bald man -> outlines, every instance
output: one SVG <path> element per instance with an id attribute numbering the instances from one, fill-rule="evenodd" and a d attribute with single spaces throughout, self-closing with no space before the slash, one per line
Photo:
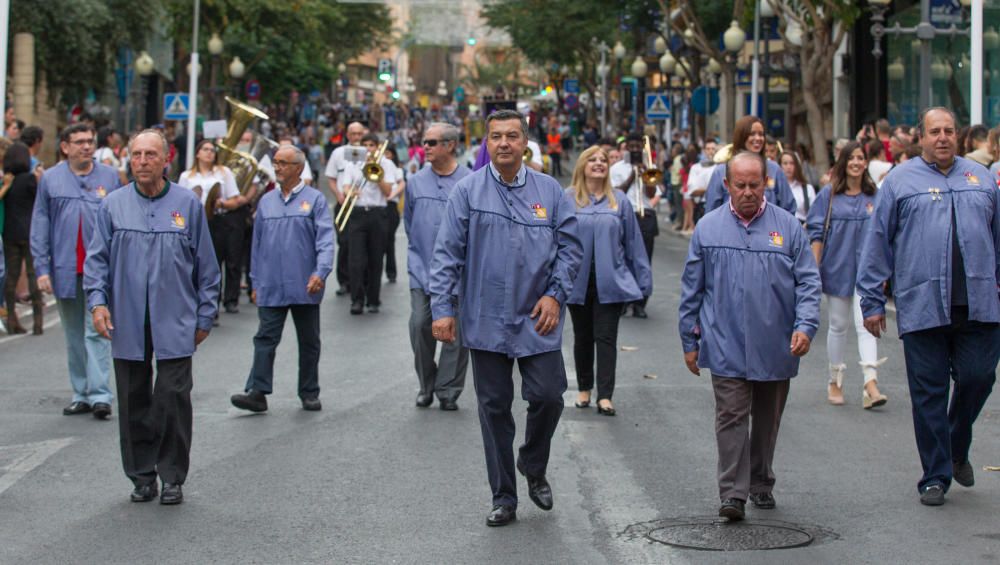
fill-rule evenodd
<path id="1" fill-rule="evenodd" d="M 331 192 L 338 201 L 334 211 L 335 218 L 345 198 L 345 193 L 339 189 L 339 179 L 345 172 L 348 163 L 359 163 L 364 162 L 367 156 L 367 151 L 361 144 L 361 139 L 367 132 L 367 128 L 359 122 L 352 122 L 347 127 L 346 132 L 348 143 L 333 150 L 328 160 L 324 174 Z M 342 231 L 337 234 L 337 255 L 336 274 L 339 287 L 335 294 L 341 296 L 349 293 L 348 230 Z"/>

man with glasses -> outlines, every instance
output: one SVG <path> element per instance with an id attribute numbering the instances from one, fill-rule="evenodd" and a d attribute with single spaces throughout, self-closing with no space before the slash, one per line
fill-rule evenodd
<path id="1" fill-rule="evenodd" d="M 254 339 L 253 364 L 243 394 L 232 395 L 231 402 L 235 407 L 254 412 L 267 411 L 266 395 L 272 393 L 275 352 L 279 344 L 287 315 L 290 310 L 296 329 L 299 352 L 299 370 L 298 393 L 304 410 L 320 411 L 318 368 L 320 353 L 320 306 L 324 293 L 325 281 L 333 268 L 334 250 L 334 227 L 325 196 L 317 190 L 304 184 L 301 173 L 305 165 L 305 154 L 293 145 L 283 145 L 276 152 L 272 163 L 281 190 L 273 190 L 264 195 L 258 204 L 253 233 L 251 271 L 252 296 L 258 310 L 259 326 Z"/>
<path id="2" fill-rule="evenodd" d="M 82 289 L 85 249 L 93 230 L 95 214 L 102 200 L 119 186 L 118 170 L 94 161 L 95 131 L 91 125 L 81 123 L 68 126 L 60 133 L 60 149 L 68 158 L 45 172 L 39 184 L 32 217 L 30 243 L 39 288 L 45 293 L 55 293 L 67 346 L 68 369 L 73 392 L 72 402 L 62 411 L 65 416 L 92 412 L 96 419 L 107 419 L 111 414 L 112 393 L 109 384 L 111 355 L 110 344 L 99 336 L 91 321 Z"/>
<path id="3" fill-rule="evenodd" d="M 425 132 L 423 144 L 430 167 L 425 167 L 409 179 L 406 185 L 404 204 L 404 225 L 408 238 L 408 271 L 410 278 L 411 313 L 409 323 L 410 339 L 415 358 L 415 366 L 420 386 L 416 401 L 417 407 L 428 407 L 437 395 L 442 410 L 457 410 L 457 399 L 463 390 L 468 361 L 468 350 L 461 345 L 460 330 L 456 325 L 456 342 L 442 344 L 439 362 L 435 364 L 436 341 L 432 333 L 432 316 L 430 304 L 429 274 L 435 240 L 451 193 L 456 183 L 471 173 L 468 168 L 460 165 L 455 157 L 460 133 L 455 126 L 445 123 L 432 123 Z"/>

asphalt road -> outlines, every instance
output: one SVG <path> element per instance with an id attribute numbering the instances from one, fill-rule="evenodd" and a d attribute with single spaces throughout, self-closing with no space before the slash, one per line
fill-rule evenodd
<path id="1" fill-rule="evenodd" d="M 893 336 L 880 341 L 880 355 L 889 357 L 879 383 L 891 401 L 880 411 L 862 411 L 860 370 L 846 378 L 849 405 L 834 408 L 825 402 L 825 332 L 821 332 L 793 385 L 778 443 L 776 461 L 778 510 L 749 510 L 750 521 L 777 520 L 798 526 L 815 536 L 811 546 L 773 551 L 711 552 L 680 549 L 650 541 L 660 527 L 713 515 L 717 509 L 712 395 L 708 376 L 694 377 L 684 368 L 676 327 L 679 279 L 687 241 L 666 233 L 658 238 L 654 260 L 655 288 L 647 320 L 623 319 L 619 344 L 639 349 L 620 352 L 615 402 L 619 415 L 612 419 L 572 407 L 575 391 L 568 323 L 563 350 L 571 374 L 564 415 L 554 439 L 549 475 L 555 494 L 555 510 L 545 513 L 530 504 L 522 478 L 518 523 L 494 530 L 484 524 L 490 501 L 471 380 L 456 412 L 414 408 L 416 382 L 407 335 L 408 293 L 406 281 L 383 287 L 383 312 L 349 317 L 347 299 L 328 294 L 323 304 L 322 413 L 302 412 L 295 391 L 297 360 L 292 326 L 278 352 L 276 388 L 267 415 L 248 415 L 229 406 L 229 395 L 242 389 L 249 366 L 257 315 L 244 303 L 239 314 L 227 315 L 194 357 L 194 446 L 183 506 L 129 503 L 131 486 L 121 471 L 116 422 L 60 415 L 70 397 L 61 327 L 50 327 L 42 337 L 0 338 L 0 563 L 632 563 L 890 563 L 995 562 L 1000 560 L 1000 473 L 982 472 L 982 465 L 1000 465 L 1000 399 L 992 399 L 981 416 L 971 458 L 978 477 L 974 489 L 953 488 L 943 508 L 921 507 L 915 487 L 920 471 L 913 436 L 900 340 Z M 516 421 L 523 428 L 525 403 L 515 400 Z M 405 242 L 400 232 L 396 250 L 405 266 Z"/>

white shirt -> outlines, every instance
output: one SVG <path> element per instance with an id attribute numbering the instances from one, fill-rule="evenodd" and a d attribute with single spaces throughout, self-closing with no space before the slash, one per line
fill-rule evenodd
<path id="1" fill-rule="evenodd" d="M 874 182 L 880 185 L 884 177 L 888 172 L 892 168 L 893 164 L 885 161 L 871 160 L 868 166 L 868 171 Z"/>
<path id="2" fill-rule="evenodd" d="M 221 200 L 227 200 L 240 194 L 234 175 L 228 167 L 222 166 L 216 166 L 210 174 L 204 174 L 199 171 L 184 170 L 179 179 L 178 184 L 195 192 L 200 192 L 201 201 L 204 207 L 207 200 L 208 194 L 212 187 L 217 183 L 221 185 L 220 196 Z"/>
<path id="3" fill-rule="evenodd" d="M 687 190 L 684 194 L 684 199 L 692 199 L 691 194 L 694 190 L 703 189 L 707 189 L 716 166 L 713 162 L 707 164 L 703 161 L 695 164 L 690 168 L 688 177 Z M 697 198 L 704 198 L 704 194 L 699 197 Z"/>
<path id="4" fill-rule="evenodd" d="M 101 148 L 96 151 L 93 158 L 96 162 L 109 165 L 116 169 L 122 170 L 121 164 L 122 166 L 121 160 L 117 157 L 112 149 L 106 146 Z"/>
<path id="5" fill-rule="evenodd" d="M 348 162 L 343 172 L 338 179 L 338 188 L 345 191 L 348 186 L 360 187 L 360 192 L 355 206 L 362 207 L 384 207 L 388 204 L 386 198 L 376 183 L 368 181 L 363 177 L 362 168 L 365 162 Z M 397 169 L 391 161 L 384 157 L 379 161 L 384 172 L 383 181 L 394 185 L 397 181 L 396 173 Z"/>
<path id="6" fill-rule="evenodd" d="M 542 153 L 540 147 L 538 143 L 530 139 L 526 142 L 528 147 L 532 152 L 531 162 L 538 165 L 539 167 L 543 166 Z"/>
<path id="7" fill-rule="evenodd" d="M 627 153 L 622 160 L 611 166 L 610 173 L 610 181 L 613 188 L 620 189 L 624 191 L 634 207 L 636 203 L 636 193 L 641 194 L 642 204 L 643 208 L 652 209 L 651 199 L 646 196 L 645 190 L 642 190 L 641 176 L 636 175 L 632 182 L 631 186 L 626 191 L 621 185 L 626 181 L 633 170 L 632 165 L 625 160 L 629 159 Z M 662 196 L 662 191 L 657 185 L 654 196 Z"/>
<path id="8" fill-rule="evenodd" d="M 336 179 L 338 184 L 338 189 L 341 182 L 340 178 L 344 171 L 348 162 L 359 162 L 363 163 L 367 157 L 367 151 L 362 145 L 343 145 L 333 150 L 327 162 L 325 170 L 325 175 L 327 179 Z"/>
<path id="9" fill-rule="evenodd" d="M 816 197 L 816 193 L 814 187 L 807 184 L 804 189 L 802 184 L 797 181 L 789 180 L 790 187 L 797 204 L 795 216 L 801 222 L 806 221 L 808 212 L 805 207 L 805 200 L 807 194 L 811 206 Z"/>

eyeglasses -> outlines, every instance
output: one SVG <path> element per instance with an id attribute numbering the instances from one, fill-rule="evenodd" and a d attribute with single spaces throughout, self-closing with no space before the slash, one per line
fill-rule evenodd
<path id="1" fill-rule="evenodd" d="M 424 139 L 422 143 L 424 145 L 430 147 L 434 147 L 438 145 L 439 143 L 443 143 L 447 141 L 444 140 L 432 139 Z"/>
<path id="2" fill-rule="evenodd" d="M 83 147 L 81 146 L 93 145 L 96 141 L 92 138 L 88 139 L 81 139 L 70 141 L 70 144 Z"/>
<path id="3" fill-rule="evenodd" d="M 272 163 L 275 168 L 288 166 L 292 166 L 299 163 L 298 162 L 292 161 L 277 160 L 273 160 Z"/>

